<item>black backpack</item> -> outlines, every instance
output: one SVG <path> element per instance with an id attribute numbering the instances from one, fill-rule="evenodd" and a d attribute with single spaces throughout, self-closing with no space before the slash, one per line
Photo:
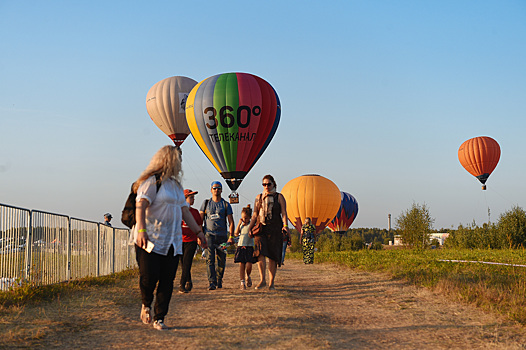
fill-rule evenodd
<path id="1" fill-rule="evenodd" d="M 137 193 L 133 192 L 133 187 L 134 183 L 133 182 L 130 193 L 125 203 L 125 205 L 121 215 L 121 221 L 126 227 L 132 228 L 136 223 L 135 213 L 136 209 L 136 201 Z M 160 174 L 155 174 L 157 190 L 157 193 L 161 187 Z"/>

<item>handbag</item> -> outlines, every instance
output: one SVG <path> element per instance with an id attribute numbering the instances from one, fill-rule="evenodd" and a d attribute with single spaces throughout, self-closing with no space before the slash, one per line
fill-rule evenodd
<path id="1" fill-rule="evenodd" d="M 261 197 L 263 195 L 260 195 L 259 202 L 258 201 L 259 207 L 257 208 L 258 214 L 257 220 L 255 224 L 252 228 L 250 232 L 253 237 L 256 236 L 260 235 L 262 232 L 262 225 L 259 218 L 259 210 L 261 210 L 261 202 L 262 204 Z"/>
<path id="2" fill-rule="evenodd" d="M 251 232 L 252 236 L 256 236 L 261 234 L 262 232 L 262 226 L 259 220 L 260 219 L 258 219 L 255 225 L 252 227 Z"/>

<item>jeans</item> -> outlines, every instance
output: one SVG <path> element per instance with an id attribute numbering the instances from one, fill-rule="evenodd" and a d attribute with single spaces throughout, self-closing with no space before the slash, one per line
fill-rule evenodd
<path id="1" fill-rule="evenodd" d="M 183 242 L 183 254 L 181 259 L 182 267 L 181 277 L 180 281 L 180 285 L 184 288 L 187 282 L 191 282 L 191 269 L 193 260 L 197 246 L 197 241 L 191 242 Z"/>
<path id="2" fill-rule="evenodd" d="M 142 300 L 143 305 L 150 307 L 154 297 L 154 291 L 157 285 L 156 300 L 154 307 L 154 320 L 163 320 L 167 314 L 173 290 L 173 285 L 180 257 L 180 255 L 174 255 L 174 248 L 171 246 L 167 256 L 161 255 L 153 252 L 149 253 L 135 244 L 136 258 L 139 268 L 140 276 L 139 281 Z"/>
<path id="3" fill-rule="evenodd" d="M 208 234 L 205 236 L 208 246 L 206 250 L 206 257 L 207 269 L 208 281 L 217 285 L 218 281 L 222 281 L 226 264 L 226 251 L 222 250 L 219 246 L 223 243 L 227 242 L 227 236 L 219 236 Z M 217 270 L 215 264 L 216 258 L 217 256 Z"/>
<path id="4" fill-rule="evenodd" d="M 283 264 L 285 259 L 285 255 L 288 241 L 284 241 L 283 244 L 282 256 L 281 260 L 281 264 Z"/>

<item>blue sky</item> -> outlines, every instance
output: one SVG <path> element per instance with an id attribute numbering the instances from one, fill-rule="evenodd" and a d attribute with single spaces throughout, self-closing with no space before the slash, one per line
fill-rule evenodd
<path id="1" fill-rule="evenodd" d="M 523 180 L 526 166 L 526 2 L 522 1 L 222 1 L 180 2 L 170 1 L 0 1 L 0 203 L 54 212 L 99 222 L 104 212 L 112 212 L 117 223 L 131 183 L 136 179 L 158 148 L 172 142 L 151 122 L 145 107 L 146 92 L 159 80 L 179 74 L 199 81 L 223 72 L 249 72 L 265 79 L 276 89 L 282 104 L 282 118 L 273 141 L 240 186 L 241 206 L 249 203 L 261 189 L 261 176 L 272 173 L 281 187 L 296 176 L 314 173 L 330 178 L 341 190 L 351 193 L 359 202 L 359 214 L 352 227 L 386 227 L 389 212 L 394 219 L 414 203 L 426 204 L 435 220 L 435 228 L 451 228 L 463 224 L 487 222 L 489 207 L 492 221 L 515 205 L 526 208 L 526 186 Z M 462 168 L 457 157 L 458 148 L 466 139 L 484 135 L 497 139 L 502 149 L 501 161 L 487 182 L 488 191 L 481 191 L 478 181 Z M 196 206 L 209 196 L 210 181 L 221 178 L 190 137 L 183 145 L 184 186 L 199 191 Z"/>

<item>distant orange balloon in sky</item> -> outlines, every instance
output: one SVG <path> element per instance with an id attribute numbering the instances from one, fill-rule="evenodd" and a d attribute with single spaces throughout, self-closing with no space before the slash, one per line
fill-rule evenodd
<path id="1" fill-rule="evenodd" d="M 341 196 L 339 188 L 330 180 L 320 175 L 303 175 L 288 182 L 283 188 L 281 192 L 286 200 L 288 217 L 298 231 L 300 232 L 306 217 L 310 217 L 313 225 L 316 227 L 316 232 L 322 231 L 331 222 L 338 212 L 341 202 Z"/>
<path id="2" fill-rule="evenodd" d="M 488 178 L 499 162 L 501 152 L 499 144 L 495 140 L 490 137 L 484 136 L 483 136 L 470 139 L 464 142 L 460 147 L 458 151 L 458 157 L 461 164 L 470 174 L 474 176 L 483 184 L 482 189 L 485 190 L 486 186 L 485 184 Z"/>

